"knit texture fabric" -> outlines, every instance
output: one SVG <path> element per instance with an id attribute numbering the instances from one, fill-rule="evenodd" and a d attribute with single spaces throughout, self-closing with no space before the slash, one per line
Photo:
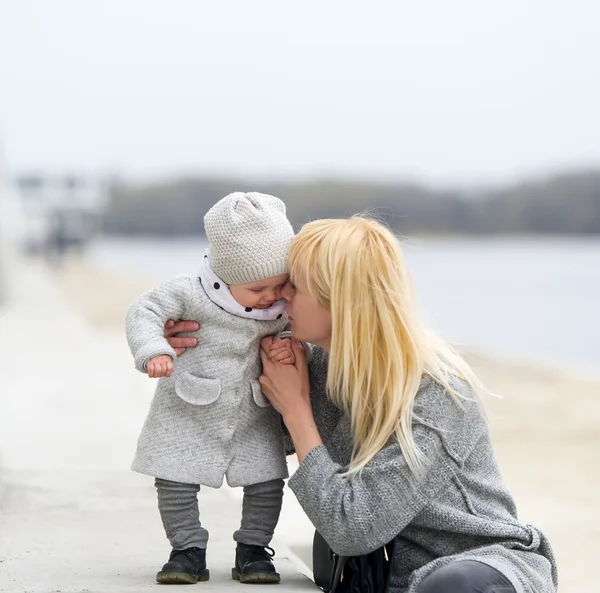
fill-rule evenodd
<path id="1" fill-rule="evenodd" d="M 199 485 L 181 483 L 156 478 L 155 483 L 158 496 L 158 506 L 165 532 L 173 549 L 181 550 L 191 547 L 207 548 L 209 533 L 200 520 L 198 493 L 200 489 Z M 269 545 L 279 518 L 282 504 L 284 484 L 282 478 L 265 482 L 244 486 L 241 521 L 240 528 L 233 533 L 234 541 L 263 547 Z"/>
<path id="2" fill-rule="evenodd" d="M 132 469 L 165 480 L 219 487 L 226 475 L 229 486 L 243 486 L 287 477 L 280 416 L 262 393 L 258 379 L 261 373 L 259 351 L 261 338 L 278 334 L 287 326 L 286 319 L 259 321 L 230 314 L 211 301 L 196 277 L 182 276 L 167 282 L 137 298 L 128 311 L 126 323 L 128 341 L 137 369 L 143 372 L 149 358 L 162 354 L 169 354 L 175 362 L 172 376 L 159 378 L 153 401 L 140 436 Z M 198 338 L 198 345 L 175 358 L 173 350 L 163 336 L 164 324 L 169 319 L 185 319 L 199 322 L 201 330 L 188 334 Z"/>
<path id="3" fill-rule="evenodd" d="M 255 192 L 246 193 L 235 192 L 222 199 L 213 206 L 204 217 L 205 231 L 210 244 L 209 262 L 212 270 L 228 284 L 240 284 L 253 282 L 287 273 L 287 256 L 289 247 L 294 235 L 292 227 L 286 216 L 286 209 L 284 203 L 276 197 Z"/>
<path id="4" fill-rule="evenodd" d="M 324 445 L 312 448 L 288 483 L 309 518 L 334 551 L 342 555 L 360 555 L 368 553 L 395 539 L 391 575 L 387 590 L 391 593 L 416 593 L 423 578 L 438 568 L 455 560 L 475 560 L 490 565 L 506 576 L 518 593 L 555 593 L 557 584 L 556 562 L 548 540 L 538 528 L 518 521 L 514 502 L 501 477 L 494 454 L 487 424 L 477 399 L 463 387 L 464 395 L 471 398 L 459 404 L 432 378 L 424 378 L 415 401 L 415 413 L 421 419 L 413 427 L 415 444 L 427 457 L 429 464 L 420 478 L 416 478 L 409 468 L 398 444 L 392 441 L 374 457 L 361 474 L 348 477 L 341 475 L 351 458 L 353 443 L 350 423 L 346 415 L 331 403 L 326 394 L 327 356 L 319 347 L 313 347 L 313 358 L 309 368 L 312 405 L 316 423 Z M 287 434 L 286 449 L 291 444 Z"/>

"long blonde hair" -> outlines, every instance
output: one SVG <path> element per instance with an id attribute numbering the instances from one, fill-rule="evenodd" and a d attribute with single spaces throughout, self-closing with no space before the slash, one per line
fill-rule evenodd
<path id="1" fill-rule="evenodd" d="M 303 277 L 309 291 L 332 315 L 332 332 L 328 368 L 327 390 L 330 400 L 349 414 L 354 440 L 352 459 L 346 475 L 360 472 L 395 434 L 409 467 L 415 475 L 422 473 L 426 460 L 413 440 L 414 403 L 423 375 L 428 375 L 443 385 L 456 398 L 462 397 L 455 386 L 457 378 L 471 386 L 475 393 L 483 389 L 468 364 L 443 341 L 424 325 L 419 314 L 413 283 L 398 241 L 391 231 L 379 222 L 359 216 L 346 219 L 325 219 L 307 223 L 293 240 L 288 254 L 292 283 Z"/>

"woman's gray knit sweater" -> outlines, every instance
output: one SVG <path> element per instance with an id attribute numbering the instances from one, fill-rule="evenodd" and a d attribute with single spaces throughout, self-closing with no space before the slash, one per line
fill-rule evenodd
<path id="1" fill-rule="evenodd" d="M 476 560 L 492 566 L 508 577 L 518 593 L 554 593 L 557 585 L 556 563 L 548 541 L 537 527 L 519 522 L 513 500 L 501 478 L 491 443 L 489 431 L 479 403 L 474 396 L 461 405 L 436 382 L 430 378 L 424 378 L 415 401 L 415 413 L 421 420 L 413 426 L 414 441 L 430 462 L 422 478 L 415 478 L 408 466 L 397 443 L 389 445 L 376 455 L 360 475 L 345 478 L 341 474 L 351 459 L 352 439 L 348 418 L 328 400 L 326 393 L 327 354 L 315 346 L 310 366 L 311 400 L 316 422 L 324 444 L 311 450 L 288 482 L 307 515 L 335 552 L 342 555 L 359 555 L 368 553 L 396 538 L 389 590 L 395 593 L 415 593 L 421 580 L 433 570 L 454 560 Z"/>

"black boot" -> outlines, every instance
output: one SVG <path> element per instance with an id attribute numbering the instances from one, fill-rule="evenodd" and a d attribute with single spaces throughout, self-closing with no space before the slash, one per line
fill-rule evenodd
<path id="1" fill-rule="evenodd" d="M 254 545 L 249 545 L 237 542 L 235 566 L 232 570 L 232 578 L 241 582 L 239 583 L 259 583 L 264 584 L 280 582 L 280 576 L 276 571 L 271 559 L 275 555 L 273 548 Z"/>
<path id="2" fill-rule="evenodd" d="M 209 571 L 206 567 L 206 550 L 196 547 L 192 547 L 182 550 L 172 550 L 168 561 L 158 573 L 156 578 L 157 582 L 165 584 L 194 584 L 200 581 L 209 581 Z"/>

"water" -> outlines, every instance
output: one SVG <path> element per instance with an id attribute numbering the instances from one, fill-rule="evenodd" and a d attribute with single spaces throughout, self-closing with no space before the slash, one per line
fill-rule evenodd
<path id="1" fill-rule="evenodd" d="M 452 342 L 482 349 L 491 354 L 600 371 L 600 239 L 473 239 L 413 239 L 405 248 L 425 316 L 439 333 Z M 206 245 L 204 241 L 190 240 L 102 240 L 91 247 L 90 258 L 100 268 L 168 278 L 181 273 L 195 272 Z"/>

